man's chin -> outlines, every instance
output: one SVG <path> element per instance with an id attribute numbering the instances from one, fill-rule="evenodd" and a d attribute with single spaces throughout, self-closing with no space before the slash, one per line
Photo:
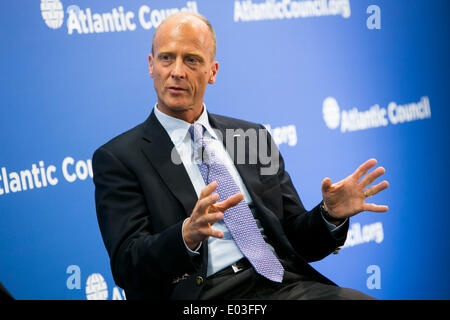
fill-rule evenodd
<path id="1" fill-rule="evenodd" d="M 192 103 L 189 103 L 185 101 L 177 101 L 175 102 L 169 102 L 159 103 L 158 106 L 161 111 L 165 111 L 171 113 L 182 113 L 192 109 L 193 108 Z"/>
<path id="2" fill-rule="evenodd" d="M 171 110 L 173 112 L 175 112 L 179 113 L 187 111 L 193 108 L 187 104 L 169 104 L 171 105 L 167 105 L 167 108 Z"/>

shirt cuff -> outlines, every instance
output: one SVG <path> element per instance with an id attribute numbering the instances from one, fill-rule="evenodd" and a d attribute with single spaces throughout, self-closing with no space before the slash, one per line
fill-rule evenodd
<path id="1" fill-rule="evenodd" d="M 325 221 L 328 228 L 331 233 L 335 233 L 336 232 L 344 225 L 348 218 L 345 219 L 340 225 L 336 226 L 333 224 L 327 221 L 325 217 L 324 217 L 322 213 L 321 214 L 321 215 L 324 221 Z"/>
<path id="2" fill-rule="evenodd" d="M 182 228 L 182 239 L 185 246 L 189 255 L 192 257 L 196 256 L 200 254 L 198 251 L 201 248 L 202 242 L 200 242 L 199 246 L 193 250 L 192 250 L 189 248 L 184 240 L 183 228 L 185 223 L 188 218 L 186 218 L 183 223 Z"/>

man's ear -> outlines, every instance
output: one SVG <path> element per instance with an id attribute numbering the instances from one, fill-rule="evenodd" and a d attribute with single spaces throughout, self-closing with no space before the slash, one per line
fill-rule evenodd
<path id="1" fill-rule="evenodd" d="M 214 84 L 216 79 L 218 68 L 219 66 L 217 61 L 216 61 L 211 64 L 210 75 L 210 77 L 208 81 L 209 84 Z"/>
<path id="2" fill-rule="evenodd" d="M 152 54 L 149 54 L 149 71 L 150 77 L 154 78 L 152 77 L 154 77 L 153 68 L 154 59 Z"/>

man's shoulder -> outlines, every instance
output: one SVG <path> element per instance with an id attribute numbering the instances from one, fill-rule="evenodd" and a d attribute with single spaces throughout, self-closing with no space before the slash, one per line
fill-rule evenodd
<path id="1" fill-rule="evenodd" d="M 142 138 L 143 133 L 143 129 L 145 122 L 140 124 L 114 137 L 105 143 L 96 150 L 95 153 L 100 149 L 109 151 L 111 153 L 116 153 L 125 152 L 131 150 Z"/>

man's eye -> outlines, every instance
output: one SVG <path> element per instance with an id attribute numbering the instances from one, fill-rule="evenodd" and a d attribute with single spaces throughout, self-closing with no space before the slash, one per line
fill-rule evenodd
<path id="1" fill-rule="evenodd" d="M 189 57 L 191 58 L 187 58 L 187 62 L 191 64 L 194 64 L 198 62 L 198 59 L 197 59 L 193 57 Z"/>

